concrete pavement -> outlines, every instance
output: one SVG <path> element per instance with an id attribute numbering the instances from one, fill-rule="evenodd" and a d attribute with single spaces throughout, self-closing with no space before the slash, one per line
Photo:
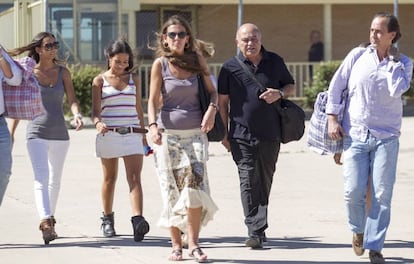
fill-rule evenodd
<path id="1" fill-rule="evenodd" d="M 100 229 L 101 213 L 100 189 L 102 177 L 100 162 L 94 155 L 95 132 L 92 128 L 79 131 L 70 130 L 71 145 L 66 162 L 56 214 L 57 222 L 56 228 L 60 238 L 45 246 L 38 228 L 39 222 L 33 198 L 33 175 L 24 140 L 25 122 L 18 127 L 13 155 L 14 160 L 13 174 L 0 211 L 0 264 L 56 264 L 151 263 L 170 263 L 166 260 L 171 250 L 168 231 L 156 226 L 161 206 L 160 193 L 152 156 L 145 158 L 142 179 L 144 194 L 144 214 L 152 228 L 142 243 L 133 242 L 130 219 L 131 213 L 128 197 L 128 189 L 123 166 L 121 161 L 114 205 L 117 238 L 104 238 Z M 211 263 L 252 263 L 265 264 L 276 263 L 293 264 L 334 263 L 345 264 L 369 262 L 367 251 L 363 257 L 355 256 L 350 246 L 351 234 L 346 224 L 342 193 L 341 168 L 333 163 L 332 156 L 320 156 L 307 150 L 304 137 L 301 141 L 283 145 L 281 152 L 273 185 L 269 210 L 268 242 L 263 250 L 251 250 L 244 247 L 246 231 L 243 221 L 237 172 L 230 155 L 219 143 L 211 143 L 210 148 L 210 159 L 208 165 L 212 196 L 219 208 L 214 220 L 201 231 L 201 245 L 209 257 Z M 414 117 L 405 117 L 403 123 L 397 181 L 394 192 L 391 224 L 383 252 L 388 263 L 414 263 L 414 201 L 413 197 L 414 191 Z M 193 263 L 184 250 L 184 263 Z"/>

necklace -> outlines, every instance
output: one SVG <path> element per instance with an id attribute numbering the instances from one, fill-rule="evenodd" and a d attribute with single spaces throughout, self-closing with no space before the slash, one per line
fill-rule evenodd
<path id="1" fill-rule="evenodd" d="M 52 71 L 54 70 L 54 67 L 47 69 L 42 69 L 39 67 L 35 68 L 37 70 L 35 73 L 36 76 L 40 85 L 47 88 L 54 88 L 54 78 L 50 76 L 52 75 L 53 76 L 54 75 Z"/>

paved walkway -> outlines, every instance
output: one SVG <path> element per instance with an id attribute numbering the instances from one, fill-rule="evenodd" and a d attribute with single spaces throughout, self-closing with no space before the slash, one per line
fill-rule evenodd
<path id="1" fill-rule="evenodd" d="M 33 196 L 33 174 L 24 143 L 25 123 L 18 128 L 14 150 L 13 174 L 0 213 L 0 264 L 59 264 L 148 263 L 153 264 L 166 263 L 170 250 L 168 231 L 156 226 L 161 204 L 157 177 L 154 171 L 153 157 L 146 157 L 142 174 L 145 214 L 152 228 L 145 240 L 139 244 L 133 241 L 126 179 L 121 161 L 114 207 L 118 237 L 105 239 L 100 229 L 101 203 L 100 198 L 101 172 L 100 161 L 94 157 L 94 145 L 95 131 L 89 128 L 79 132 L 71 130 L 71 145 L 65 167 L 60 197 L 56 214 L 58 239 L 45 246 L 38 228 L 38 219 Z M 237 172 L 230 155 L 217 142 L 210 145 L 210 160 L 208 165 L 212 196 L 220 209 L 215 218 L 201 233 L 201 245 L 209 257 L 211 263 L 254 263 L 263 264 L 278 263 L 291 264 L 336 263 L 345 264 L 369 262 L 367 253 L 361 257 L 354 256 L 350 245 L 351 235 L 346 225 L 342 195 L 341 167 L 335 165 L 331 156 L 320 156 L 309 151 L 303 139 L 298 142 L 283 145 L 272 190 L 269 212 L 268 242 L 263 250 L 251 250 L 243 246 L 246 233 L 242 213 Z M 392 221 L 383 252 L 388 263 L 414 263 L 414 139 L 414 117 L 405 117 L 403 123 L 397 181 L 393 200 Z M 185 263 L 193 263 L 184 251 Z"/>

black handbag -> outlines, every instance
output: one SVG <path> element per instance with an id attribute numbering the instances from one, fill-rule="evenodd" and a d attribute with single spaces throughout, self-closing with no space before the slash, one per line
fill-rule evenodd
<path id="1" fill-rule="evenodd" d="M 281 143 L 287 143 L 293 141 L 297 141 L 301 139 L 304 134 L 305 128 L 305 113 L 303 109 L 292 101 L 285 99 L 281 99 L 280 104 L 276 104 L 276 109 L 279 114 L 280 118 L 281 136 Z"/>
<path id="2" fill-rule="evenodd" d="M 208 141 L 215 142 L 217 142 L 222 141 L 225 135 L 225 126 L 218 111 L 217 110 L 215 117 L 214 127 L 207 133 Z M 198 79 L 198 87 L 201 110 L 203 115 L 203 117 L 210 104 L 210 96 L 204 82 L 203 76 L 199 73 L 197 77 Z"/>
<path id="3" fill-rule="evenodd" d="M 296 141 L 301 139 L 304 133 L 305 127 L 305 113 L 302 108 L 293 102 L 287 99 L 283 99 L 272 104 L 274 106 L 280 117 L 281 139 L 281 143 L 287 143 L 292 141 Z M 255 76 L 239 58 L 235 56 L 236 59 L 240 65 L 244 70 L 252 79 L 258 86 L 260 91 L 266 91 L 267 89 L 263 84 L 259 82 Z"/>

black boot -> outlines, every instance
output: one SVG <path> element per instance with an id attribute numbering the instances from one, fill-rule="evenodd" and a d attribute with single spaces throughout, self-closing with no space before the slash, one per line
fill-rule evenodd
<path id="1" fill-rule="evenodd" d="M 143 216 L 139 215 L 138 216 L 134 216 L 131 218 L 132 226 L 133 226 L 134 238 L 135 241 L 138 242 L 142 241 L 144 239 L 144 235 L 148 233 L 150 228 L 148 223 Z"/>
<path id="2" fill-rule="evenodd" d="M 101 217 L 102 221 L 102 223 L 101 227 L 103 231 L 103 235 L 106 237 L 112 237 L 116 235 L 116 233 L 114 227 L 114 213 L 112 212 L 111 214 L 105 215 L 103 212 L 103 217 Z"/>

